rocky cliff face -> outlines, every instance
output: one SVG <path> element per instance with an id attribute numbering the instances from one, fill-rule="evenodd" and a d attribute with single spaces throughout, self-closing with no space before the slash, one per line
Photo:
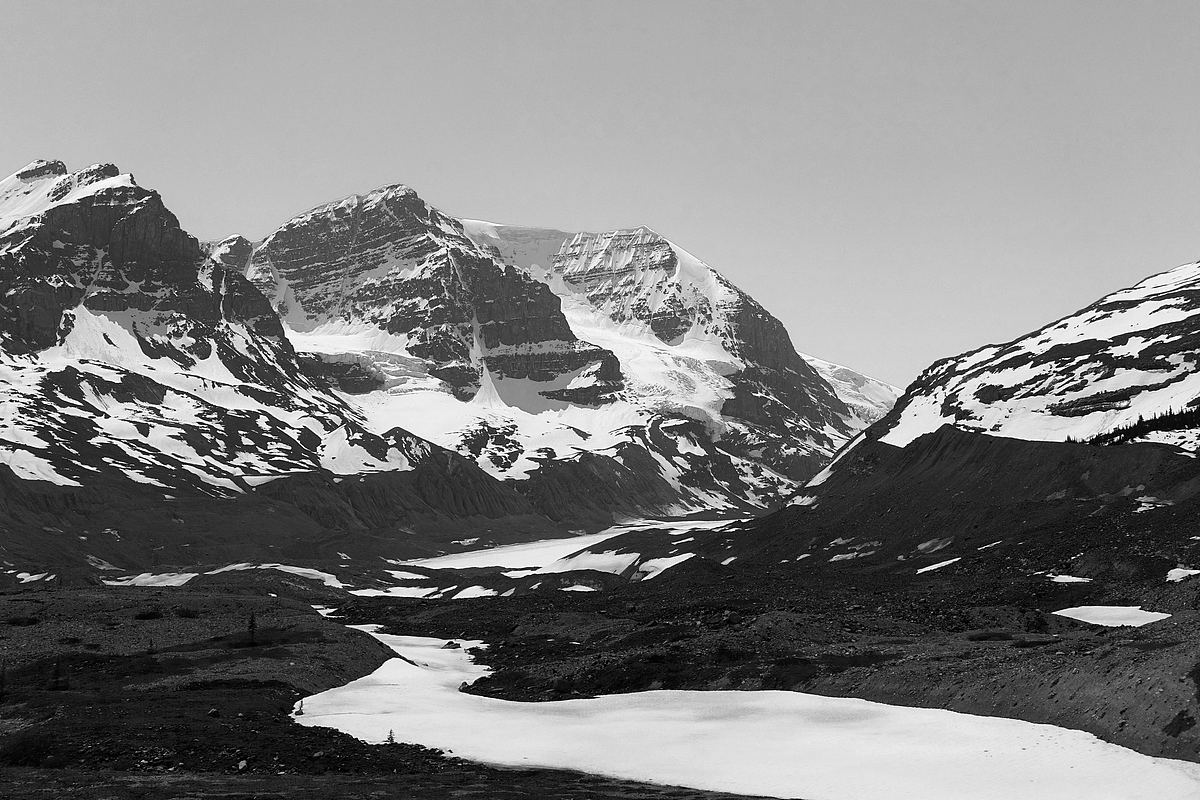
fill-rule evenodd
<path id="1" fill-rule="evenodd" d="M 9 349 L 36 351 L 58 344 L 74 323 L 70 311 L 80 305 L 88 311 L 123 316 L 145 348 L 185 364 L 208 358 L 219 326 L 225 321 L 244 326 L 286 348 L 279 321 L 260 295 L 250 290 L 241 274 L 201 264 L 197 242 L 183 231 L 156 193 L 143 189 L 108 163 L 69 174 L 61 162 L 39 161 L 0 182 L 0 223 L 3 239 L 0 269 L 6 325 L 3 332 Z"/>
<path id="2" fill-rule="evenodd" d="M 590 369 L 602 381 L 618 380 L 611 355 L 578 339 L 564 320 L 555 297 L 543 285 L 481 253 L 463 233 L 461 224 L 425 204 L 410 188 L 395 185 L 316 208 L 289 221 L 248 253 L 239 236 L 218 244 L 214 251 L 243 257 L 244 273 L 273 301 L 280 315 L 299 333 L 357 326 L 391 335 L 394 348 L 431 364 L 429 373 L 446 384 L 462 400 L 476 395 L 485 369 L 494 376 L 548 382 L 566 374 Z M 583 401 L 582 393 L 567 393 L 563 400 Z"/>

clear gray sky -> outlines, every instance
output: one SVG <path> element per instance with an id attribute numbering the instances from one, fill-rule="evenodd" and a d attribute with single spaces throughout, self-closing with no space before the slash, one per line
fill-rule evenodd
<path id="1" fill-rule="evenodd" d="M 572 230 L 648 224 L 725 273 L 785 322 L 798 348 L 904 385 L 934 359 L 1014 337 L 1146 275 L 1200 257 L 1200 3 L 1194 2 L 537 2 L 0 2 L 0 174 L 36 158 L 60 158 L 73 167 L 111 160 L 162 194 L 187 229 L 203 239 L 239 232 L 260 238 L 291 215 L 324 201 L 391 182 L 407 182 L 435 205 L 455 215 Z"/>

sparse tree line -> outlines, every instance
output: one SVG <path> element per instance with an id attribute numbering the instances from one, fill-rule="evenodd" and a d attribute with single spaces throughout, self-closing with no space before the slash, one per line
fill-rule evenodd
<path id="1" fill-rule="evenodd" d="M 1067 442 L 1101 445 L 1110 445 L 1124 443 L 1147 435 L 1154 432 L 1192 429 L 1200 427 L 1200 408 L 1190 408 L 1180 410 L 1170 409 L 1147 418 L 1141 414 L 1135 421 L 1121 425 L 1091 437 L 1081 438 L 1067 437 Z"/>

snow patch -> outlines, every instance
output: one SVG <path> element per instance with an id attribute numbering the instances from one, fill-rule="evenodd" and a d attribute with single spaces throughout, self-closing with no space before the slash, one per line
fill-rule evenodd
<path id="1" fill-rule="evenodd" d="M 155 574 L 146 572 L 137 575 L 113 579 L 107 579 L 103 581 L 106 585 L 115 586 L 169 587 L 175 587 L 184 585 L 199 574 L 194 572 L 166 573 Z"/>
<path id="2" fill-rule="evenodd" d="M 961 560 L 961 557 L 957 557 L 920 568 L 916 572 L 919 574 L 925 573 L 940 569 L 957 562 Z"/>
<path id="3" fill-rule="evenodd" d="M 1129 626 L 1138 627 L 1171 617 L 1168 613 L 1145 611 L 1139 606 L 1079 606 L 1051 612 L 1058 615 L 1097 625 L 1112 627 Z"/>
<path id="4" fill-rule="evenodd" d="M 1200 569 L 1192 569 L 1181 567 L 1177 567 L 1168 571 L 1166 579 L 1169 582 L 1179 582 L 1191 576 L 1200 574 Z"/>

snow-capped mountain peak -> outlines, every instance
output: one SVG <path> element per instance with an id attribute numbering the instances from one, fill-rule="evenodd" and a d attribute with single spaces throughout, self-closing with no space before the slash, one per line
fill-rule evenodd
<path id="1" fill-rule="evenodd" d="M 454 218 L 426 204 L 410 187 L 395 185 L 321 205 L 288 221 L 257 245 L 235 237 L 210 246 L 212 257 L 242 271 L 271 299 L 298 349 L 324 370 L 353 377 L 340 385 L 376 428 L 401 424 L 432 441 L 475 458 L 494 475 L 573 497 L 584 493 L 561 486 L 566 463 L 601 471 L 604 481 L 629 481 L 634 474 L 653 475 L 643 488 L 653 501 L 633 500 L 630 513 L 667 513 L 683 509 L 762 506 L 816 470 L 869 415 L 849 408 L 819 370 L 794 350 L 781 323 L 709 266 L 646 226 L 591 234 Z M 685 421 L 705 445 L 684 444 L 674 420 Z M 851 400 L 860 406 L 874 401 L 858 394 Z"/>
<path id="2" fill-rule="evenodd" d="M 8 233 L 10 229 L 45 213 L 54 207 L 89 201 L 95 203 L 116 203 L 121 201 L 115 196 L 123 190 L 132 190 L 138 188 L 131 174 L 122 174 L 113 164 L 96 164 L 74 173 L 69 172 L 61 161 L 37 160 L 0 181 L 0 234 Z"/>

